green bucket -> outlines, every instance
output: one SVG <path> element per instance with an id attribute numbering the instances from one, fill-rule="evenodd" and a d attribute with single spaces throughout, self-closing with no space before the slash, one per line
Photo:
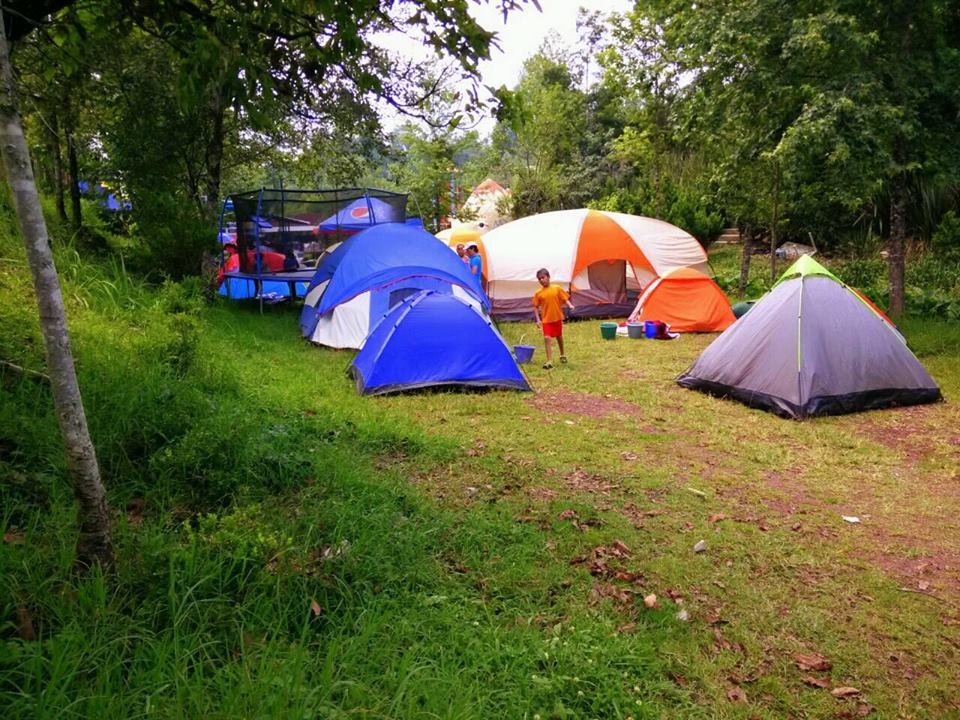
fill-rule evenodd
<path id="1" fill-rule="evenodd" d="M 604 322 L 600 324 L 601 337 L 606 340 L 615 340 L 618 326 L 617 323 L 611 322 Z"/>

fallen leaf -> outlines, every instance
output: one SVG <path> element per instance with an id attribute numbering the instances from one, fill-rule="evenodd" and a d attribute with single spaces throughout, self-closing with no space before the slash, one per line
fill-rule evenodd
<path id="1" fill-rule="evenodd" d="M 927 581 L 919 581 L 918 584 L 918 589 L 922 591 L 924 591 L 928 590 L 929 586 L 929 582 Z"/>
<path id="2" fill-rule="evenodd" d="M 866 704 L 859 704 L 857 708 L 857 715 L 860 717 L 866 717 L 872 713 L 874 709 L 872 705 Z"/>
<path id="3" fill-rule="evenodd" d="M 319 617 L 322 612 L 321 606 L 312 598 L 310 606 L 311 611 L 314 617 Z"/>
<path id="4" fill-rule="evenodd" d="M 3 541 L 8 544 L 12 544 L 16 545 L 23 544 L 25 537 L 23 534 L 13 529 L 12 529 L 5 532 L 3 536 Z"/>
<path id="5" fill-rule="evenodd" d="M 807 685 L 823 689 L 826 689 L 830 687 L 830 683 L 829 679 L 823 678 L 818 678 L 810 676 L 804 676 L 801 681 Z"/>
<path id="6" fill-rule="evenodd" d="M 803 671 L 824 671 L 832 669 L 832 663 L 821 655 L 816 653 L 810 654 L 796 654 L 795 659 L 798 668 Z"/>
<path id="7" fill-rule="evenodd" d="M 723 513 L 717 513 L 709 516 L 709 523 L 716 523 L 721 521 L 727 519 L 727 516 Z"/>
<path id="8" fill-rule="evenodd" d="M 735 687 L 728 690 L 727 695 L 728 700 L 732 702 L 743 703 L 747 703 L 747 697 L 745 691 L 739 687 Z"/>
<path id="9" fill-rule="evenodd" d="M 831 695 L 837 698 L 842 698 L 860 694 L 859 689 L 847 686 L 842 686 L 835 688 L 831 691 Z"/>
<path id="10" fill-rule="evenodd" d="M 634 631 L 636 627 L 636 622 L 631 622 L 623 625 L 617 628 L 617 632 L 622 634 L 629 633 Z"/>
<path id="11" fill-rule="evenodd" d="M 621 459 L 629 461 L 634 461 L 638 460 L 640 456 L 638 454 L 631 452 L 621 452 Z"/>
<path id="12" fill-rule="evenodd" d="M 648 608 L 653 608 L 657 606 L 657 598 L 656 594 L 650 594 L 644 597 L 644 605 Z"/>
<path id="13" fill-rule="evenodd" d="M 568 509 L 561 512 L 558 517 L 562 520 L 567 520 L 572 519 L 577 517 L 577 513 L 572 509 Z"/>
<path id="14" fill-rule="evenodd" d="M 791 526 L 791 530 L 796 532 L 802 529 L 802 524 L 798 522 L 799 523 L 796 523 Z"/>
<path id="15" fill-rule="evenodd" d="M 17 632 L 20 638 L 25 641 L 36 641 L 36 634 L 31 615 L 26 607 L 20 606 L 16 608 Z"/>
<path id="16" fill-rule="evenodd" d="M 611 546 L 614 551 L 618 556 L 625 557 L 630 555 L 630 549 L 621 540 L 617 539 L 612 542 Z"/>

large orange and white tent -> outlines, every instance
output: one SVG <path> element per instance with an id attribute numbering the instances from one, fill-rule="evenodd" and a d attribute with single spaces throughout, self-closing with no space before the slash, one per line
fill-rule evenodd
<path id="1" fill-rule="evenodd" d="M 483 238 L 487 264 L 488 293 L 494 315 L 506 319 L 524 319 L 532 316 L 531 298 L 538 287 L 536 271 L 543 267 L 550 272 L 552 281 L 570 290 L 577 317 L 627 316 L 635 306 L 627 298 L 627 288 L 642 289 L 656 278 L 679 268 L 690 267 L 709 274 L 706 253 L 696 239 L 682 229 L 660 220 L 614 212 L 578 209 L 549 212 L 520 219 L 491 230 Z"/>
<path id="2" fill-rule="evenodd" d="M 693 268 L 680 268 L 652 281 L 641 295 L 629 320 L 634 321 L 659 320 L 670 325 L 671 330 L 682 332 L 721 332 L 727 329 L 735 320 L 729 301 L 716 283 L 708 276 Z"/>

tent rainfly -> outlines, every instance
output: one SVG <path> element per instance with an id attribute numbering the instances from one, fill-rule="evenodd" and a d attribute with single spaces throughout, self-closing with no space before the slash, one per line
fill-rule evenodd
<path id="1" fill-rule="evenodd" d="M 385 394 L 427 387 L 446 386 L 482 387 L 521 390 L 531 389 L 508 347 L 487 316 L 473 304 L 453 295 L 422 291 L 406 299 L 390 311 L 376 326 L 351 365 L 349 372 L 355 380 L 358 394 L 365 395 Z"/>
<path id="2" fill-rule="evenodd" d="M 941 399 L 940 389 L 908 348 L 903 338 L 882 313 L 807 255 L 797 260 L 766 296 L 707 347 L 690 368 L 676 379 L 681 386 L 732 398 L 756 408 L 767 410 L 788 418 L 801 419 L 812 416 L 841 414 L 879 408 L 934 402 Z"/>
<path id="3" fill-rule="evenodd" d="M 465 264 L 452 252 L 424 229 L 397 223 L 385 223 L 372 226 L 347 239 L 329 254 L 324 255 L 313 276 L 306 294 L 300 320 L 302 335 L 313 342 L 335 348 L 360 348 L 371 329 L 383 315 L 405 298 L 422 289 L 459 295 L 486 309 L 490 306 L 483 292 Z"/>

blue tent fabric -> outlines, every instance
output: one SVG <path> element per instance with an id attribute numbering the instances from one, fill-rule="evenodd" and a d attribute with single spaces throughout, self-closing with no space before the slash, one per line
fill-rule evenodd
<path id="1" fill-rule="evenodd" d="M 315 312 L 321 315 L 363 292 L 389 285 L 409 276 L 424 276 L 443 280 L 462 287 L 473 295 L 489 310 L 489 302 L 478 283 L 464 263 L 444 244 L 422 229 L 397 223 L 386 223 L 370 227 L 347 241 L 328 258 L 336 262 L 335 268 L 323 262 L 310 286 L 311 290 L 329 276 L 329 283 Z"/>
<path id="2" fill-rule="evenodd" d="M 354 201 L 319 223 L 319 229 L 323 231 L 364 229 L 378 223 L 404 222 L 405 209 L 390 204 L 375 197 L 361 197 Z"/>
<path id="3" fill-rule="evenodd" d="M 531 387 L 514 359 L 510 349 L 485 315 L 466 300 L 453 295 L 422 291 L 396 305 L 375 327 L 351 365 L 350 372 L 356 383 L 358 395 L 386 394 L 421 388 L 450 385 L 509 389 L 529 391 Z"/>
<path id="4" fill-rule="evenodd" d="M 456 286 L 488 310 L 489 302 L 478 283 L 464 263 L 444 244 L 422 228 L 400 223 L 387 223 L 373 226 L 349 238 L 321 260 L 308 288 L 300 319 L 302 335 L 312 341 L 336 347 L 362 347 L 362 341 L 383 315 L 406 295 L 415 290 L 430 290 L 451 294 Z M 325 331 L 317 337 L 319 323 L 341 305 L 365 293 L 370 293 L 368 312 L 362 328 L 357 320 L 339 328 L 333 335 Z"/>

